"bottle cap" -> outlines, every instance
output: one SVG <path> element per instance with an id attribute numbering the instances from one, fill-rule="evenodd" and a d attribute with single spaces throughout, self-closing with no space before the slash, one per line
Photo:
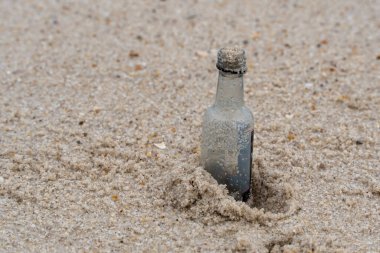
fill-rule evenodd
<path id="1" fill-rule="evenodd" d="M 243 74 L 247 71 L 246 62 L 245 51 L 242 49 L 238 47 L 225 47 L 227 48 L 223 48 L 218 51 L 216 67 L 220 70 L 226 72 L 228 72 L 238 74 Z"/>

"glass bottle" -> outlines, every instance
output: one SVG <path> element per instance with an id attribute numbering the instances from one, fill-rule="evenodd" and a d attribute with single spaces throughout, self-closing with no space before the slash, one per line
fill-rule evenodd
<path id="1" fill-rule="evenodd" d="M 201 141 L 201 165 L 221 184 L 226 184 L 230 194 L 237 200 L 241 200 L 246 201 L 250 196 L 253 140 L 253 116 L 251 112 L 244 103 L 243 75 L 246 71 L 246 60 L 244 50 L 236 47 L 219 49 L 216 67 L 219 69 L 219 75 L 215 103 L 207 109 L 203 119 L 203 125 Z"/>

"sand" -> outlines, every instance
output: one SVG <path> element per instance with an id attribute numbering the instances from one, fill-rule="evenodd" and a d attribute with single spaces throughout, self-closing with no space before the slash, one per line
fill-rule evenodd
<path id="1" fill-rule="evenodd" d="M 380 252 L 380 32 L 380 1 L 173 1 L 21 1 L 3 0 L 0 6 L 0 252 L 318 252 Z M 255 116 L 254 183 L 253 197 L 247 203 L 237 202 L 199 166 L 199 150 L 202 114 L 213 102 L 217 83 L 216 51 L 225 45 L 239 45 L 247 51 L 248 71 L 245 77 L 245 101 Z"/>

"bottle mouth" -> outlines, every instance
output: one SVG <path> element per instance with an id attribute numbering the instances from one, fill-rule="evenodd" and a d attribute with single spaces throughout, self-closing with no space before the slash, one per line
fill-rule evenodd
<path id="1" fill-rule="evenodd" d="M 218 51 L 216 68 L 217 67 L 220 71 L 236 74 L 242 74 L 246 73 L 247 69 L 246 64 L 246 60 L 245 51 L 242 49 L 238 47 L 226 47 L 224 48 L 223 48 Z"/>

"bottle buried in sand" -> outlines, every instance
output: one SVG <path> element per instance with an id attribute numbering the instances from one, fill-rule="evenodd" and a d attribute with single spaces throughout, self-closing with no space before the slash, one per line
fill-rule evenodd
<path id="1" fill-rule="evenodd" d="M 244 103 L 243 75 L 246 71 L 246 61 L 244 49 L 232 47 L 219 50 L 216 67 L 219 69 L 219 75 L 215 103 L 207 109 L 203 121 L 201 152 L 201 162 L 205 169 L 221 184 L 226 184 L 230 194 L 237 200 L 247 201 L 250 195 L 253 140 L 253 116 L 251 112 Z"/>

